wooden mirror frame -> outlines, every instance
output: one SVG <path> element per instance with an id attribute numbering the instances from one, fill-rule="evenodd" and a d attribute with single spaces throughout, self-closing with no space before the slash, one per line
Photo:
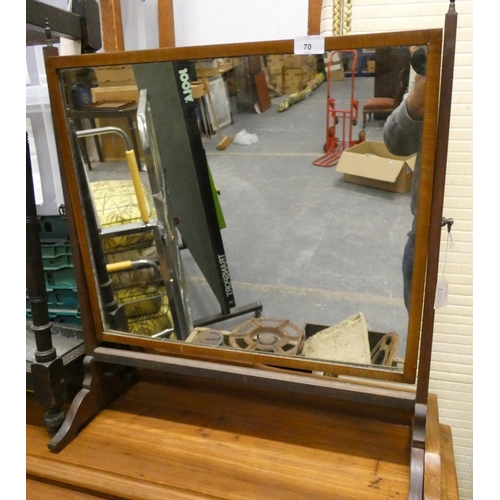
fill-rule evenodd
<path id="1" fill-rule="evenodd" d="M 421 158 L 421 167 L 415 257 L 407 345 L 403 370 L 399 371 L 369 366 L 358 366 L 255 352 L 227 350 L 177 342 L 168 342 L 133 336 L 104 330 L 95 283 L 90 248 L 75 169 L 65 105 L 60 87 L 59 72 L 63 70 L 86 67 L 130 64 L 257 55 L 294 53 L 294 40 L 289 40 L 209 46 L 157 49 L 125 52 L 52 57 L 46 59 L 47 76 L 54 122 L 60 157 L 61 173 L 69 225 L 73 227 L 75 238 L 79 243 L 78 248 L 74 248 L 76 273 L 83 328 L 89 355 L 104 342 L 152 350 L 167 356 L 233 365 L 254 366 L 271 366 L 286 369 L 310 371 L 408 384 L 415 384 L 421 333 L 423 303 L 428 252 L 437 139 L 443 29 L 424 30 L 360 35 L 351 35 L 325 38 L 325 50 L 343 50 L 379 47 L 426 45 L 428 50 L 426 93 Z"/>
<path id="2" fill-rule="evenodd" d="M 63 68 L 123 63 L 128 64 L 150 61 L 209 58 L 266 53 L 293 53 L 293 42 L 289 41 L 133 52 L 118 54 L 61 57 L 51 48 L 45 50 L 49 91 L 58 147 L 61 176 L 67 211 L 68 227 L 73 255 L 87 356 L 84 361 L 85 375 L 81 389 L 72 402 L 62 426 L 48 444 L 50 450 L 57 453 L 74 438 L 82 427 L 131 383 L 130 371 L 105 373 L 107 363 L 135 368 L 148 368 L 181 375 L 195 376 L 304 394 L 334 399 L 339 411 L 348 410 L 342 403 L 354 403 L 355 410 L 373 418 L 411 426 L 409 500 L 421 500 L 424 495 L 424 473 L 427 468 L 426 423 L 434 317 L 434 300 L 437 282 L 449 132 L 457 23 L 454 0 L 451 0 L 444 30 L 433 30 L 326 38 L 326 50 L 377 46 L 428 45 L 428 62 L 422 162 L 431 167 L 421 178 L 418 211 L 416 277 L 412 291 L 412 316 L 409 326 L 418 330 L 418 338 L 412 338 L 408 350 L 415 354 L 411 367 L 406 367 L 399 380 L 387 376 L 387 372 L 371 370 L 345 371 L 340 364 L 338 374 L 374 378 L 373 382 L 348 377 L 344 380 L 272 368 L 218 357 L 207 361 L 195 355 L 175 357 L 169 352 L 156 353 L 136 351 L 134 347 L 151 347 L 150 343 L 133 343 L 128 336 L 111 337 L 98 329 L 102 322 L 96 303 L 96 293 L 82 211 L 78 209 L 79 199 L 64 103 L 59 88 L 58 71 Z M 406 383 L 405 388 L 384 384 L 383 380 Z M 408 386 L 416 380 L 416 388 Z"/>

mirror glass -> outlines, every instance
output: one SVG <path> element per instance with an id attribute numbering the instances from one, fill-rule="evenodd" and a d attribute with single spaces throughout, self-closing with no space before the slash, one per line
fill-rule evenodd
<path id="1" fill-rule="evenodd" d="M 80 196 L 90 195 L 83 208 L 89 234 L 95 233 L 90 250 L 104 330 L 138 338 L 152 338 L 162 343 L 203 346 L 220 351 L 273 354 L 285 360 L 293 358 L 395 371 L 404 367 L 408 333 L 408 314 L 403 297 L 402 259 L 407 236 L 412 226 L 411 185 L 416 156 L 394 156 L 384 147 L 383 128 L 389 113 L 400 103 L 413 81 L 409 46 L 330 51 L 321 56 L 282 54 L 70 68 L 58 72 L 69 123 L 74 124 L 73 155 L 78 173 Z"/>

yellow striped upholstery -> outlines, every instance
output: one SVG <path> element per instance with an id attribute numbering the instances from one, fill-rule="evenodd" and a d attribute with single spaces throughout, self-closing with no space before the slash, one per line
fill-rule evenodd
<path id="1" fill-rule="evenodd" d="M 101 228 L 105 229 L 111 227 L 132 223 L 142 222 L 137 200 L 132 182 L 127 180 L 122 180 L 118 181 L 98 181 L 90 183 L 90 187 L 95 208 L 100 224 Z M 105 253 L 122 250 L 130 249 L 131 247 L 144 245 L 144 243 L 153 244 L 153 235 L 149 232 L 145 233 L 138 233 L 130 235 L 119 235 L 112 237 L 103 238 L 103 248 Z M 154 218 L 154 209 L 148 192 L 144 186 L 142 186 L 144 195 L 146 200 L 146 205 L 150 218 Z"/>
<path id="2" fill-rule="evenodd" d="M 123 235 L 118 234 L 121 225 L 142 222 L 136 196 L 132 182 L 128 180 L 120 181 L 100 181 L 89 183 L 96 212 L 102 229 L 116 228 L 117 234 L 102 239 L 103 248 L 108 263 L 143 260 L 158 260 L 153 235 L 150 231 Z M 165 287 L 158 282 L 158 277 L 151 266 L 145 268 L 124 270 L 110 273 L 117 302 L 122 305 L 128 320 L 129 332 L 137 335 L 152 336 L 174 326 Z M 155 218 L 154 207 L 148 191 L 143 184 L 142 188 L 146 202 L 146 207 L 150 218 Z M 174 333 L 170 338 L 176 338 Z"/>

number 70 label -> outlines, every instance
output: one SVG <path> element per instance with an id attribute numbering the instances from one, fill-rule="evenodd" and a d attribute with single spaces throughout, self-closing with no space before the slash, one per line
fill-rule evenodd
<path id="1" fill-rule="evenodd" d="M 323 54 L 325 51 L 325 38 L 320 35 L 313 35 L 311 36 L 306 36 L 298 37 L 294 39 L 294 54 L 300 55 L 301 54 Z"/>

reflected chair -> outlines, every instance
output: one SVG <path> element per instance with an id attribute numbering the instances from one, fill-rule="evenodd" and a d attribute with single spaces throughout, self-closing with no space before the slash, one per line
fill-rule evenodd
<path id="1" fill-rule="evenodd" d="M 367 100 L 362 109 L 363 119 L 363 128 L 366 128 L 367 116 L 369 122 L 374 114 L 383 115 L 386 119 L 399 104 L 395 98 L 385 97 L 372 97 Z"/>
<path id="2" fill-rule="evenodd" d="M 405 68 L 403 68 L 398 74 L 396 89 L 394 97 L 372 97 L 367 100 L 363 106 L 362 110 L 363 120 L 363 129 L 366 127 L 367 117 L 369 122 L 372 117 L 376 115 L 384 118 L 385 119 L 391 114 L 393 110 L 397 108 L 402 101 L 404 94 L 407 89 L 403 82 L 404 78 Z"/>
<path id="3" fill-rule="evenodd" d="M 108 270 L 117 302 L 124 312 L 128 322 L 129 333 L 152 337 L 171 337 L 173 330 L 173 322 L 167 294 L 159 268 L 157 252 L 153 235 L 150 231 L 131 231 L 126 227 L 141 222 L 141 216 L 133 183 L 127 180 L 120 181 L 98 181 L 89 183 L 96 214 L 103 232 L 102 244 Z M 148 192 L 142 184 L 146 210 L 150 218 L 154 215 Z"/>
<path id="4" fill-rule="evenodd" d="M 89 182 L 85 174 L 82 179 L 88 187 L 91 209 L 95 215 L 96 227 L 100 233 L 98 245 L 106 270 L 106 287 L 110 286 L 113 300 L 123 320 L 117 328 L 122 331 L 150 337 L 175 338 L 173 317 L 172 317 L 166 283 L 160 268 L 157 243 L 161 240 L 160 229 L 155 221 L 156 217 L 152 195 L 141 181 L 135 153 L 130 140 L 122 130 L 116 127 L 103 127 L 99 128 L 76 132 L 76 137 L 83 137 L 108 133 L 116 133 L 122 137 L 126 147 L 126 156 L 131 178 L 130 180 L 108 180 Z"/>

